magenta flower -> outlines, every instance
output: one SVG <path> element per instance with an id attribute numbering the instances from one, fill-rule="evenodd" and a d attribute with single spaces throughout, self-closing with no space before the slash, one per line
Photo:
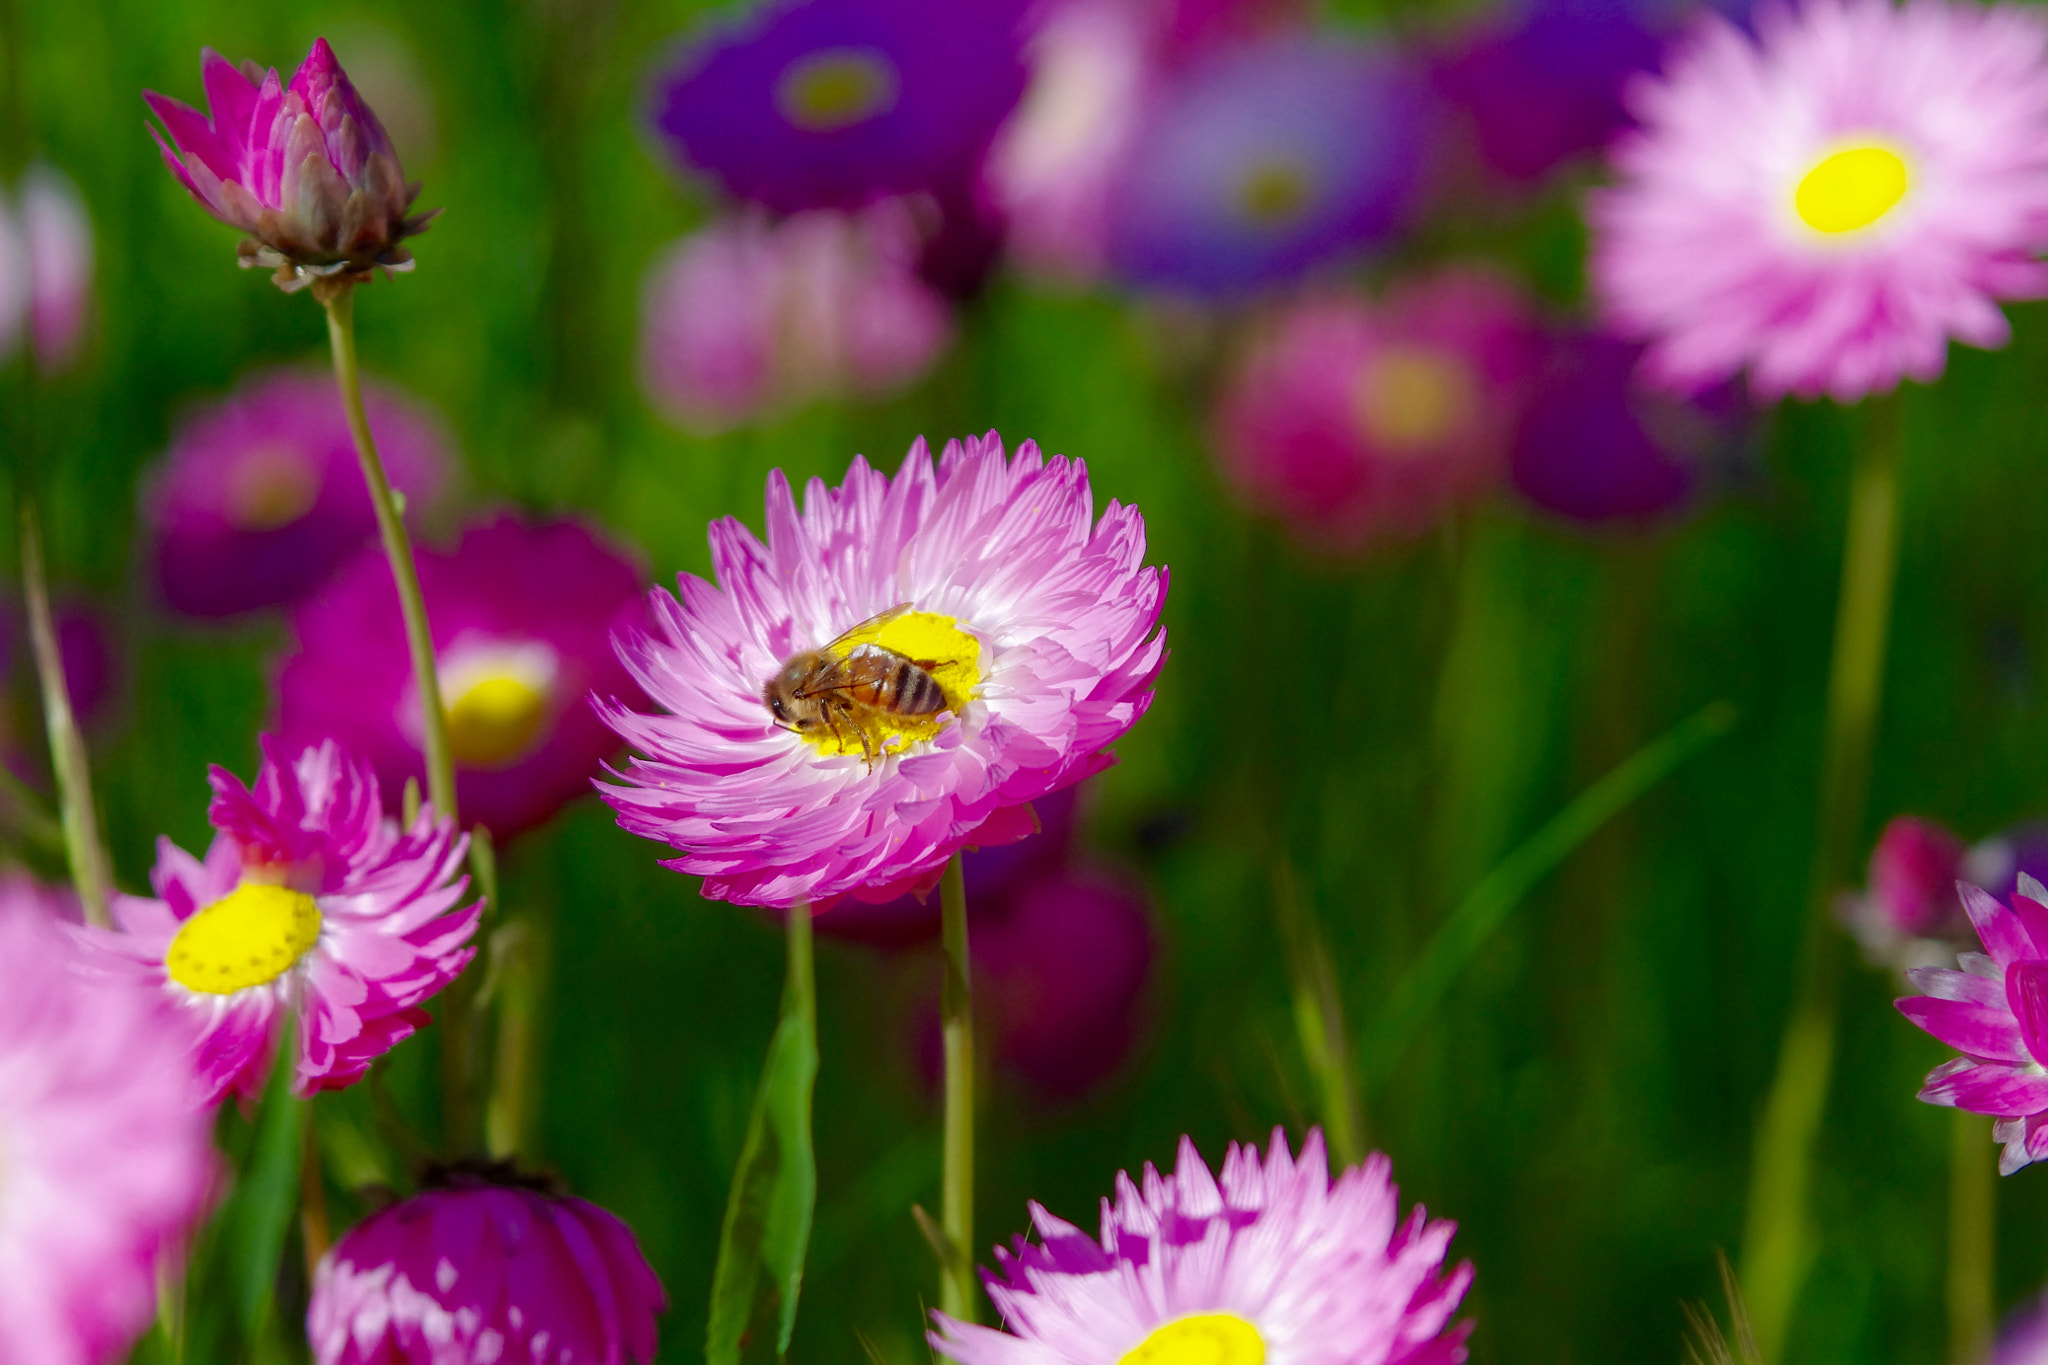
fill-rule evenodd
<path id="1" fill-rule="evenodd" d="M 1985 1365 L 2048 1365 L 2048 1298 L 2038 1296 L 2013 1312 L 2002 1325 Z"/>
<path id="2" fill-rule="evenodd" d="M 0 909 L 0 1147 L 6 1163 L 0 1178 L 0 1360 L 47 1365 L 107 1365 L 122 1358 L 156 1312 L 159 1267 L 175 1264 L 216 1188 L 216 1164 L 210 1148 L 211 1114 L 198 1104 L 185 1023 L 160 994 L 119 981 L 93 981 L 81 970 L 80 951 L 39 910 Z"/>
<path id="3" fill-rule="evenodd" d="M 47 374 L 61 371 L 75 359 L 84 340 L 91 311 L 94 256 L 92 223 L 73 182 L 52 167 L 32 166 L 23 179 L 19 200 L 21 245 L 25 254 L 27 273 L 26 299 L 28 328 L 38 368 Z"/>
<path id="4" fill-rule="evenodd" d="M 356 92 L 325 39 L 318 39 L 287 87 L 274 68 L 236 67 L 209 48 L 202 53 L 202 75 L 211 115 L 151 91 L 143 96 L 170 136 L 170 145 L 152 129 L 166 163 L 193 197 L 217 219 L 250 235 L 237 249 L 243 267 L 275 268 L 274 282 L 289 292 L 319 281 L 327 289 L 370 280 L 376 270 L 405 271 L 414 263 L 403 239 L 421 233 L 438 210 L 408 215 L 420 187 L 406 185 L 395 148 L 376 116 Z"/>
<path id="5" fill-rule="evenodd" d="M 337 1241 L 315 1271 L 306 1327 L 316 1365 L 439 1365 L 453 1361 L 590 1362 L 594 1365 L 647 1365 L 657 1350 L 657 1316 L 668 1308 L 665 1293 L 627 1225 L 604 1209 L 495 1168 L 440 1171 L 420 1193 L 369 1216 Z"/>
<path id="6" fill-rule="evenodd" d="M 195 410 L 180 423 L 142 498 L 160 593 L 167 604 L 185 615 L 216 618 L 296 602 L 376 537 L 374 514 L 335 382 L 325 373 L 273 370 L 249 375 L 227 398 Z M 409 511 L 423 515 L 435 505 L 449 480 L 452 442 L 437 416 L 388 387 L 367 383 L 364 403 L 391 483 L 407 495 Z"/>
<path id="7" fill-rule="evenodd" d="M 1996 300 L 2048 295 L 2048 265 L 2034 259 L 2048 244 L 2048 21 L 2028 6 L 1985 7 L 1962 0 L 1807 0 L 1799 9 L 1760 12 L 1755 39 L 1725 21 L 1709 18 L 1667 64 L 1665 76 L 1636 85 L 1629 103 L 1643 126 L 1615 148 L 1619 184 L 1591 199 L 1592 277 L 1612 322 L 1651 345 L 1646 362 L 1656 379 L 1682 391 L 1704 388 L 1745 369 L 1761 397 L 1829 395 L 1842 402 L 1942 373 L 1949 339 L 1996 348 L 2011 331 Z"/>
<path id="8" fill-rule="evenodd" d="M 964 847 L 1012 843 L 1032 830 L 1028 804 L 1111 764 L 1107 748 L 1147 710 L 1166 642 L 1155 629 L 1167 586 L 1165 571 L 1144 565 L 1144 525 L 1136 510 L 1112 501 L 1097 523 L 1084 464 L 1024 444 L 1009 460 L 996 434 L 947 446 L 936 469 L 921 438 L 892 481 L 857 457 L 839 489 L 812 482 L 801 510 L 779 470 L 769 479 L 765 545 L 732 518 L 709 529 L 717 585 L 684 574 L 678 598 L 655 594 L 655 631 L 623 633 L 616 643 L 632 674 L 665 714 L 641 715 L 618 699 L 602 707 L 607 720 L 642 753 L 605 792 L 624 828 L 680 850 L 666 866 L 704 877 L 704 895 L 748 905 L 826 907 L 845 896 L 876 902 L 935 886 L 947 858 Z M 763 691 L 796 655 L 825 650 L 841 661 L 858 650 L 872 660 L 894 653 L 924 666 L 940 709 L 890 715 L 820 712 L 779 719 Z"/>
<path id="9" fill-rule="evenodd" d="M 422 551 L 418 557 L 420 581 L 432 628 L 462 817 L 504 839 L 549 819 L 566 802 L 584 794 L 619 742 L 589 703 L 591 695 L 638 696 L 611 647 L 612 631 L 646 620 L 643 571 L 636 557 L 575 521 L 527 522 L 502 514 L 470 526 L 452 551 Z M 297 648 L 278 673 L 279 733 L 289 746 L 334 738 L 373 767 L 387 801 L 396 802 L 406 778 L 422 773 L 420 711 L 395 588 L 382 553 L 371 546 L 292 616 Z"/>
<path id="10" fill-rule="evenodd" d="M 1278 517 L 1315 543 L 1348 550 L 1384 537 L 1414 536 L 1453 506 L 1470 502 L 1498 482 L 1522 398 L 1536 361 L 1533 317 L 1517 291 L 1493 275 L 1454 271 L 1405 285 L 1378 305 L 1346 294 L 1317 296 L 1290 306 L 1255 337 L 1220 399 L 1217 418 L 1219 458 L 1225 476 L 1255 508 Z"/>
<path id="11" fill-rule="evenodd" d="M 218 833 L 203 862 L 163 839 L 151 880 L 158 897 L 114 896 L 115 930 L 83 929 L 113 975 L 155 985 L 177 1002 L 198 1027 L 197 1065 L 210 1096 L 260 1094 L 288 1011 L 299 1019 L 298 1093 L 343 1088 L 361 1078 L 370 1063 L 429 1021 L 421 1004 L 452 980 L 475 953 L 466 944 L 476 928 L 482 904 L 457 909 L 467 882 L 456 877 L 467 843 L 425 806 L 409 831 L 384 815 L 375 774 L 332 742 L 288 753 L 266 736 L 263 763 L 253 790 L 220 766 L 212 769 L 209 819 Z"/>
<path id="12" fill-rule="evenodd" d="M 1908 978 L 1927 994 L 1898 1000 L 1896 1005 L 1910 1021 L 1963 1054 L 1930 1072 L 1919 1099 L 1995 1117 L 1994 1138 L 2005 1144 L 1999 1167 L 2004 1175 L 2048 1156 L 2048 949 L 2048 893 L 2035 878 L 2022 874 L 2016 891 L 2004 905 L 1987 892 L 1966 883 L 1959 885 L 1963 904 L 1986 952 L 1962 952 L 1957 970 L 1928 967 L 1909 971 Z"/>
<path id="13" fill-rule="evenodd" d="M 798 406 L 825 397 L 881 395 L 914 381 L 952 339 L 950 307 L 917 273 L 921 236 L 906 204 L 890 199 L 853 214 L 817 209 L 772 224 L 755 214 L 720 221 L 679 241 L 656 263 L 645 289 L 641 345 L 642 380 L 653 403 L 688 431 L 711 432 L 752 421 L 773 409 Z"/>
<path id="14" fill-rule="evenodd" d="M 1211 1361 L 1239 1365 L 1271 1360 L 1310 1365 L 1454 1365 L 1465 1360 L 1470 1323 L 1448 1325 L 1473 1276 L 1469 1262 L 1440 1273 L 1454 1224 L 1428 1221 L 1419 1206 L 1403 1221 L 1387 1158 L 1377 1154 L 1331 1183 L 1321 1134 L 1312 1130 L 1298 1159 L 1290 1156 L 1284 1134 L 1277 1129 L 1264 1161 L 1255 1147 L 1231 1145 L 1218 1181 L 1185 1137 L 1170 1178 L 1147 1165 L 1139 1183 L 1119 1174 L 1115 1202 L 1103 1202 L 1099 1242 L 1035 1204 L 1030 1208 L 1038 1243 L 1019 1238 L 1014 1253 L 996 1251 L 1001 1274 L 985 1274 L 985 1283 L 1008 1332 L 958 1323 L 937 1313 L 931 1346 L 960 1365 L 1068 1365 L 1072 1362 Z"/>

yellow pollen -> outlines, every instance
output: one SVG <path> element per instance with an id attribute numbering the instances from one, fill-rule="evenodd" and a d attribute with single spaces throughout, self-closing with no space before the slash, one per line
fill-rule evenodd
<path id="1" fill-rule="evenodd" d="M 1480 396 L 1471 368 L 1460 356 L 1432 347 L 1395 344 L 1384 348 L 1372 357 L 1358 375 L 1353 396 L 1355 417 L 1363 434 L 1378 450 L 1397 455 L 1412 455 L 1436 448 L 1457 434 L 1471 416 Z"/>
<path id="2" fill-rule="evenodd" d="M 1267 1347 L 1256 1327 L 1231 1313 L 1191 1315 L 1165 1324 L 1154 1330 L 1143 1342 L 1122 1357 L 1119 1365 L 1264 1365 Z"/>
<path id="3" fill-rule="evenodd" d="M 165 961 L 170 978 L 194 992 L 223 995 L 273 981 L 291 968 L 318 940 L 323 920 L 311 896 L 277 885 L 244 883 L 226 897 L 199 911 L 181 926 L 170 947 Z"/>
<path id="4" fill-rule="evenodd" d="M 1797 185 L 1794 203 L 1798 215 L 1808 226 L 1822 233 L 1841 234 L 1873 225 L 1899 203 L 1909 189 L 1909 173 L 1904 159 L 1884 147 L 1866 146 L 1837 152 L 1818 162 Z"/>
<path id="5" fill-rule="evenodd" d="M 473 768 L 504 767 L 524 757 L 533 747 L 547 720 L 547 694 L 521 679 L 504 675 L 487 675 L 473 682 L 447 704 L 447 724 L 450 749 L 455 762 Z"/>
<path id="6" fill-rule="evenodd" d="M 850 127 L 882 115 L 894 107 L 898 93 L 897 71 L 881 52 L 848 47 L 814 52 L 790 64 L 781 75 L 775 91 L 776 107 L 791 124 L 804 131 L 828 132 Z"/>
<path id="7" fill-rule="evenodd" d="M 946 709 L 956 716 L 966 707 L 981 679 L 979 667 L 980 642 L 948 616 L 912 611 L 876 626 L 853 632 L 834 643 L 834 651 L 843 659 L 859 645 L 873 643 L 926 666 L 945 698 Z M 868 718 L 870 731 L 883 747 L 895 749 L 936 736 L 945 726 L 936 715 L 903 716 L 876 714 Z M 826 726 L 821 732 L 806 732 L 804 737 L 825 755 L 863 754 L 859 735 L 843 730 L 837 740 Z"/>
<path id="8" fill-rule="evenodd" d="M 311 510 L 317 500 L 321 482 L 319 475 L 298 452 L 282 446 L 266 446 L 243 457 L 228 483 L 226 512 L 231 523 L 241 530 L 256 532 L 275 530 L 294 523 Z"/>
<path id="9" fill-rule="evenodd" d="M 1242 178 L 1238 187 L 1238 206 L 1245 217 L 1260 226 L 1280 226 L 1299 218 L 1310 204 L 1312 185 L 1308 173 L 1299 165 L 1284 159 L 1270 159 L 1254 165 Z"/>

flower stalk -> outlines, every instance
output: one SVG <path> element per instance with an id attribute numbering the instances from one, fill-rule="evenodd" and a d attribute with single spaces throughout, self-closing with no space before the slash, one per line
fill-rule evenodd
<path id="1" fill-rule="evenodd" d="M 108 900 L 112 881 L 110 865 L 99 831 L 84 742 L 71 709 L 68 688 L 49 601 L 40 528 L 32 501 L 24 494 L 20 506 L 20 536 L 23 588 L 54 773 L 58 786 L 63 840 L 69 868 L 88 923 L 103 928 L 109 927 Z"/>
<path id="2" fill-rule="evenodd" d="M 1959 1108 L 1952 1115 L 1949 1209 L 1949 1243 L 1946 1276 L 1946 1296 L 1949 1321 L 1949 1358 L 1953 1365 L 1974 1365 L 1985 1358 L 1994 1330 L 1995 1237 L 1997 1172 L 1993 1144 L 1983 1116 Z"/>
<path id="3" fill-rule="evenodd" d="M 943 977 L 941 1002 L 944 1091 L 941 1227 L 945 1235 L 939 1306 L 946 1315 L 962 1323 L 978 1320 L 973 1263 L 974 1122 L 975 1118 L 975 1052 L 965 884 L 961 855 L 956 853 L 948 862 L 941 881 Z"/>
<path id="4" fill-rule="evenodd" d="M 1816 837 L 1795 1004 L 1782 1041 L 1777 1069 L 1758 1123 L 1744 1238 L 1743 1280 L 1764 1365 L 1780 1362 L 1792 1314 L 1814 1250 L 1807 1208 L 1813 1155 L 1831 1077 L 1844 939 L 1831 919 L 1834 890 L 1844 883 L 1867 805 L 1870 768 L 1896 567 L 1899 419 L 1895 394 L 1866 405 L 1866 427 L 1851 476 L 1846 543 L 1827 698 Z"/>
<path id="5" fill-rule="evenodd" d="M 353 286 L 334 289 L 324 300 L 336 377 L 385 550 L 398 591 L 420 704 L 421 739 L 425 757 L 427 794 L 438 818 L 457 817 L 453 769 L 434 648 L 409 536 L 377 450 L 364 407 L 359 376 L 353 318 Z"/>

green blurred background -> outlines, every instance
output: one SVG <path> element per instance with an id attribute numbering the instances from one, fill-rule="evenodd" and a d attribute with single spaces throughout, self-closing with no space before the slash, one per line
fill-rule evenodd
<path id="1" fill-rule="evenodd" d="M 1684 1298 L 1718 1300 L 1715 1249 L 1737 1252 L 1753 1116 L 1772 1066 L 1801 926 L 1853 413 L 1792 404 L 1769 418 L 1761 476 L 1674 530 L 1601 538 L 1556 529 L 1502 503 L 1355 565 L 1306 558 L 1230 504 L 1205 451 L 1204 372 L 1174 359 L 1173 320 L 1107 293 L 1050 293 L 1003 277 L 962 313 L 960 342 L 913 391 L 883 404 L 820 407 L 715 440 L 681 436 L 645 407 L 632 365 L 641 275 L 660 246 L 705 218 L 707 200 L 670 170 L 637 121 L 649 59 L 700 17 L 687 5 L 570 0 L 255 6 L 214 0 L 7 0 L 6 61 L 27 146 L 77 180 L 98 229 L 98 325 L 87 359 L 26 413 L 9 385 L 9 439 L 30 431 L 49 470 L 46 521 L 55 579 L 111 605 L 122 627 L 124 714 L 94 741 L 97 778 L 122 883 L 142 887 L 158 834 L 203 847 L 206 763 L 252 771 L 279 626 L 197 630 L 153 614 L 134 551 L 135 487 L 185 405 L 221 394 L 254 365 L 324 359 L 319 309 L 232 265 L 234 234 L 200 214 L 157 160 L 138 91 L 197 99 L 200 46 L 288 68 L 323 34 L 394 125 L 425 204 L 445 206 L 408 278 L 364 290 L 357 307 L 365 366 L 437 404 L 458 431 L 473 502 L 585 510 L 643 550 L 659 582 L 708 569 L 704 523 L 729 512 L 757 527 L 766 472 L 836 478 L 856 451 L 891 469 L 913 437 L 997 431 L 1087 459 L 1098 495 L 1137 503 L 1174 582 L 1166 613 L 1173 649 L 1155 707 L 1088 795 L 1083 843 L 1151 886 L 1163 938 L 1138 1055 L 1083 1106 L 1049 1111 L 998 1088 L 987 1106 L 979 1210 L 984 1242 L 1022 1230 L 1027 1198 L 1084 1223 L 1117 1169 L 1170 1158 L 1183 1131 L 1206 1153 L 1317 1119 L 1294 1025 L 1269 869 L 1284 850 L 1325 925 L 1353 1028 L 1369 1016 L 1432 927 L 1497 861 L 1599 774 L 1708 701 L 1732 701 L 1740 724 L 1583 847 L 1494 935 L 1365 1108 L 1405 1195 L 1460 1223 L 1455 1252 L 1475 1261 L 1473 1360 L 1535 1364 L 1678 1359 Z M 506 905 L 547 925 L 553 942 L 537 1157 L 632 1224 L 673 1297 L 661 1358 L 696 1357 L 724 1196 L 775 1009 L 782 950 L 772 923 L 697 894 L 591 800 L 502 851 Z M 2042 812 L 2048 513 L 2035 473 L 2048 416 L 2048 311 L 2022 306 L 2003 353 L 1957 352 L 1940 387 L 1906 392 L 1902 561 L 1868 831 L 1909 809 L 1975 836 Z M 937 1200 L 936 1105 L 898 1042 L 905 1000 L 937 967 L 821 942 L 820 1210 L 793 1357 L 913 1359 L 935 1272 L 906 1207 Z M 1940 1358 L 1949 1116 L 1911 1098 L 1944 1049 L 1896 1017 L 1883 974 L 1854 971 L 1815 1200 L 1824 1242 L 1789 1355 L 1804 1361 L 1923 1362 Z M 1569 305 L 1580 247 L 1568 194 L 1470 236 Z M 2048 1177 L 2030 1169 L 1999 1184 L 2000 1308 L 2048 1278 Z M 389 1091 L 432 1126 L 432 1038 L 402 1047 Z M 367 1125 L 365 1097 L 322 1099 L 343 1124 Z M 414 113 L 388 112 L 408 80 Z"/>

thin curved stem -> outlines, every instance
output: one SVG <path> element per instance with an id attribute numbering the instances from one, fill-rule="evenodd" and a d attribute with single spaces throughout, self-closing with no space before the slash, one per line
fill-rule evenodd
<path id="1" fill-rule="evenodd" d="M 109 928 L 108 900 L 112 881 L 109 862 L 99 830 L 84 742 L 70 706 L 68 687 L 53 621 L 45 575 L 41 533 L 32 501 L 24 495 L 19 506 L 23 588 L 54 773 L 58 786 L 62 834 L 69 867 L 88 924 Z"/>
<path id="2" fill-rule="evenodd" d="M 978 1307 L 973 1260 L 975 1058 L 964 873 L 960 855 L 956 853 L 947 865 L 941 884 L 944 972 L 941 1001 L 944 1070 L 943 1167 L 941 1226 L 945 1235 L 946 1262 L 942 1269 L 940 1305 L 945 1314 L 964 1323 L 978 1320 Z"/>
<path id="3" fill-rule="evenodd" d="M 438 818 L 454 819 L 457 815 L 454 777 L 434 648 L 410 540 L 371 433 L 361 393 L 353 321 L 353 287 L 341 289 L 325 302 L 335 373 L 385 550 L 398 591 L 419 701 L 428 795 Z"/>

